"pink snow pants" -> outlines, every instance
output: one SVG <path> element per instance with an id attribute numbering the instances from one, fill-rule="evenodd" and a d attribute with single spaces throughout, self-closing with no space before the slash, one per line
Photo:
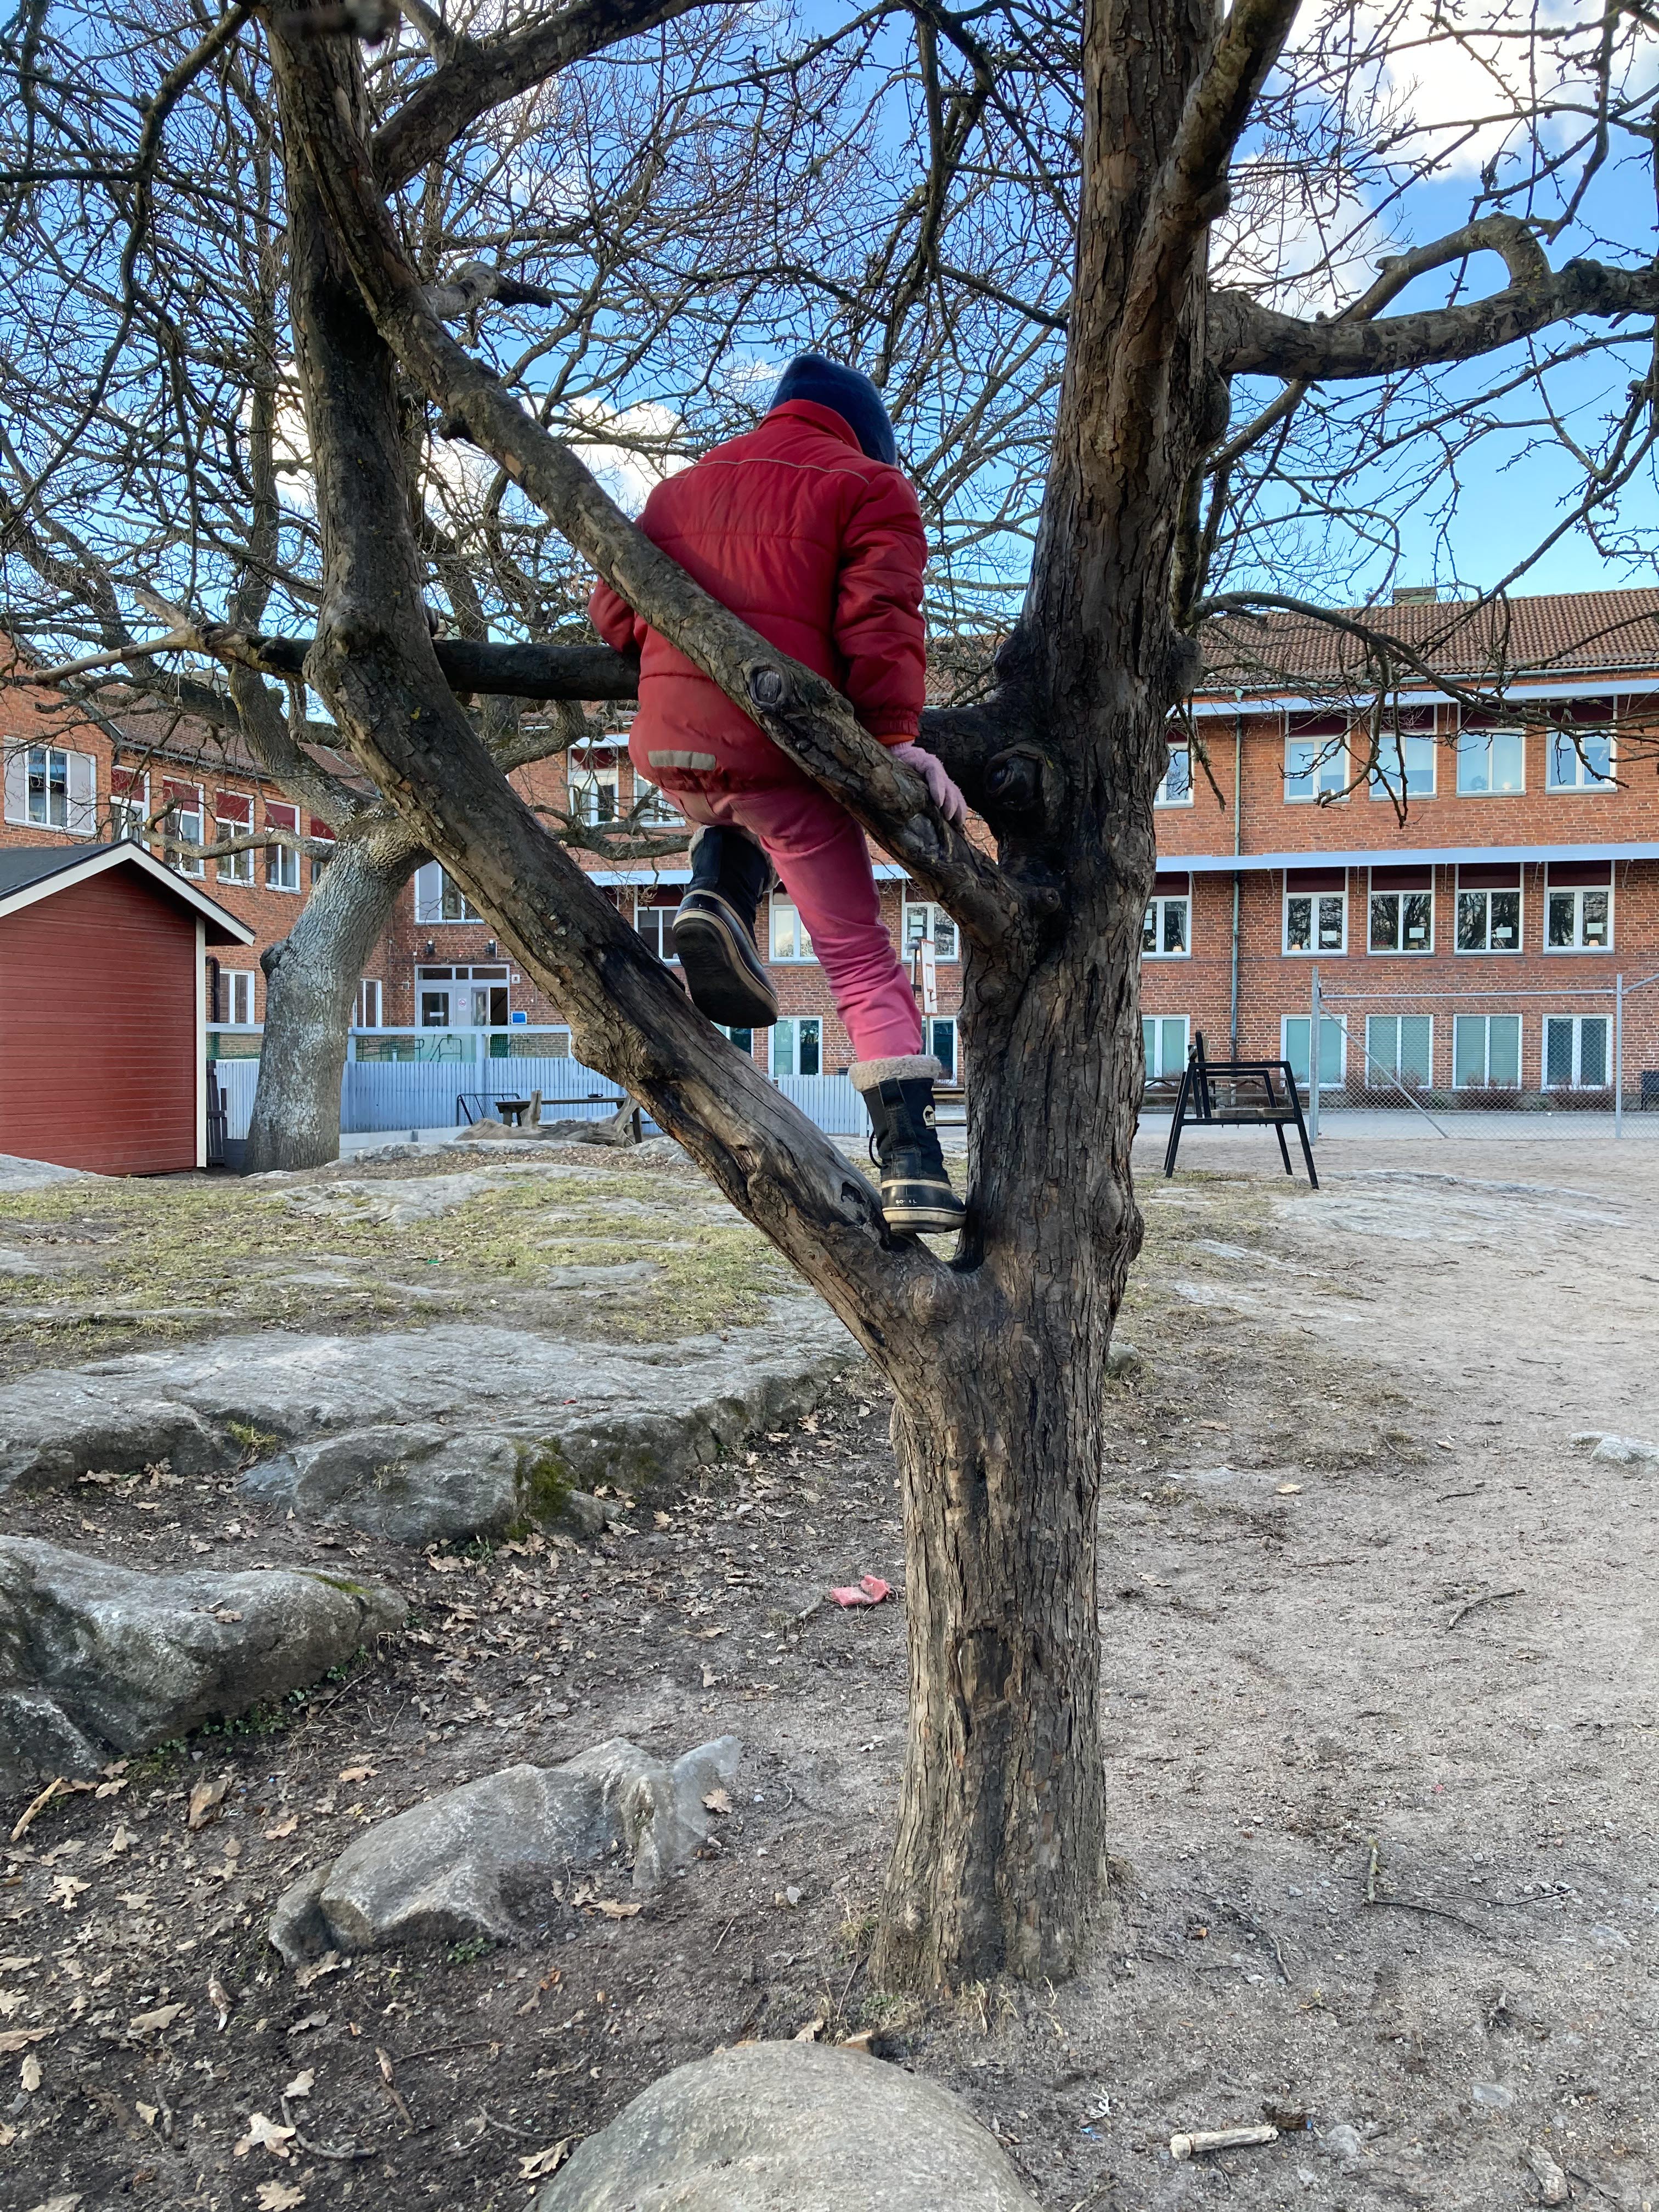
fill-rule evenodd
<path id="1" fill-rule="evenodd" d="M 859 1060 L 919 1054 L 921 1048 L 921 1015 L 908 974 L 880 918 L 878 898 L 864 831 L 826 792 L 805 782 L 761 787 L 727 787 L 710 775 L 698 790 L 673 791 L 672 802 L 696 824 L 741 828 L 765 849 L 795 906 L 829 980 L 834 1000 Z"/>

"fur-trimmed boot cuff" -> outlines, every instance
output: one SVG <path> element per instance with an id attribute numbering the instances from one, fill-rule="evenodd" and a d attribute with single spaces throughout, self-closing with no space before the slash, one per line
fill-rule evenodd
<path id="1" fill-rule="evenodd" d="M 941 1079 L 944 1073 L 940 1062 L 931 1054 L 920 1054 L 853 1061 L 847 1072 L 854 1088 L 862 1094 L 878 1090 L 884 1083 Z"/>

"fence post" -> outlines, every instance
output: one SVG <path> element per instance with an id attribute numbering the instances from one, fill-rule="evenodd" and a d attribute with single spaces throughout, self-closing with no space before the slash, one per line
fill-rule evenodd
<path id="1" fill-rule="evenodd" d="M 1322 1005 L 1318 967 L 1315 965 L 1311 970 L 1310 985 L 1310 1103 L 1308 1118 L 1308 1132 L 1310 1143 L 1317 1142 L 1320 1132 L 1320 1070 L 1322 1039 Z"/>
<path id="2" fill-rule="evenodd" d="M 1614 1136 L 1616 1139 L 1623 1137 L 1623 1035 L 1624 978 L 1620 972 L 1615 977 L 1615 990 L 1613 1057 L 1614 1093 Z"/>

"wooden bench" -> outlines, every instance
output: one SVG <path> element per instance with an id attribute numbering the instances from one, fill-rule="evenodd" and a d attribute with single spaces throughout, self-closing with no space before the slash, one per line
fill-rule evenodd
<path id="1" fill-rule="evenodd" d="M 1320 1188 L 1293 1071 L 1289 1060 L 1208 1060 L 1201 1032 L 1194 1037 L 1175 1102 L 1164 1165 L 1165 1177 L 1173 1176 L 1182 1130 L 1188 1127 L 1273 1127 L 1275 1132 L 1286 1175 L 1294 1174 L 1284 1131 L 1289 1125 L 1297 1130 L 1311 1188 Z"/>

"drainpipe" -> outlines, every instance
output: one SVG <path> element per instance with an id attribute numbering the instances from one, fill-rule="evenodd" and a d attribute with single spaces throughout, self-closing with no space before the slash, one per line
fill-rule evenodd
<path id="1" fill-rule="evenodd" d="M 1230 1036 L 1230 1056 L 1236 1060 L 1240 1055 L 1240 986 L 1242 872 L 1236 866 L 1232 877 Z M 1242 850 L 1242 688 L 1235 691 L 1233 831 L 1233 847 L 1236 860 Z"/>

